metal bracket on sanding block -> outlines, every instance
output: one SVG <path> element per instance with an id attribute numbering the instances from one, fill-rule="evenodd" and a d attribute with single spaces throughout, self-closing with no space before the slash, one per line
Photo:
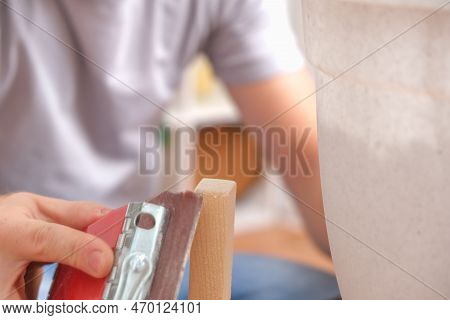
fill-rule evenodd
<path id="1" fill-rule="evenodd" d="M 115 251 L 115 259 L 113 267 L 104 289 L 103 295 L 103 299 L 128 300 L 145 299 L 147 295 L 152 282 L 159 257 L 159 253 L 168 217 L 168 212 L 164 207 L 144 202 L 139 203 L 130 203 L 126 213 L 122 231 L 118 238 Z"/>

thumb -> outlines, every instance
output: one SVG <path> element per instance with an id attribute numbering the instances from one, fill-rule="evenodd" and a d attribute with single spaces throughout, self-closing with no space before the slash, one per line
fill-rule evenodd
<path id="1" fill-rule="evenodd" d="M 71 228 L 63 225 L 35 220 L 29 223 L 25 230 L 24 243 L 19 246 L 16 251 L 22 259 L 29 261 L 50 262 L 58 262 L 78 269 L 94 277 L 100 278 L 106 276 L 109 272 L 113 263 L 113 251 L 104 241 L 97 237 Z"/>

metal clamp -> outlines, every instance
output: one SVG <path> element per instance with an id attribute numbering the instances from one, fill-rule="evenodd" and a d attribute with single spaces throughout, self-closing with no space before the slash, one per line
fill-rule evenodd
<path id="1" fill-rule="evenodd" d="M 145 299 L 151 286 L 153 280 L 155 268 L 158 261 L 160 248 L 168 217 L 168 211 L 164 207 L 144 202 L 138 203 L 129 203 L 127 210 L 122 231 L 118 238 L 116 248 L 114 265 L 106 284 L 103 294 L 103 299 L 128 300 Z"/>

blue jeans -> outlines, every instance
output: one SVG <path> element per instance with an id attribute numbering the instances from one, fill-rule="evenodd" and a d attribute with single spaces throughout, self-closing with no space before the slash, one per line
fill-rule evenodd
<path id="1" fill-rule="evenodd" d="M 239 300 L 253 300 L 266 299 L 281 300 L 340 299 L 339 291 L 335 277 L 331 275 L 303 265 L 280 259 L 258 255 L 248 254 L 235 254 L 233 262 L 232 299 Z M 46 266 L 46 268 L 39 294 L 39 299 L 45 299 L 47 295 L 55 269 L 55 265 Z M 188 265 L 180 288 L 179 299 L 187 299 L 188 293 L 188 285 L 189 265 Z"/>

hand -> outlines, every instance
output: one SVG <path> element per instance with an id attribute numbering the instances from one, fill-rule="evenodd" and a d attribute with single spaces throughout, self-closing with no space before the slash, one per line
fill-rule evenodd
<path id="1" fill-rule="evenodd" d="M 105 214 L 109 210 L 99 205 L 89 202 L 74 202 L 50 198 L 28 193 L 16 193 L 0 197 L 0 299 L 23 299 L 30 298 L 28 289 L 33 285 L 31 280 L 39 278 L 35 276 L 30 278 L 31 271 L 26 269 L 34 264 L 31 262 L 57 262 L 68 265 L 83 271 L 94 277 L 104 277 L 109 273 L 113 262 L 113 251 L 103 240 L 78 230 L 84 228 Z"/>

